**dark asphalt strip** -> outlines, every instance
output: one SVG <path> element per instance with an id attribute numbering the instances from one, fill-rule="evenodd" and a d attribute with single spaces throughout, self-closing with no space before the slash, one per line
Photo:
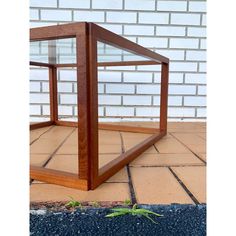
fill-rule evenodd
<path id="1" fill-rule="evenodd" d="M 53 212 L 31 211 L 30 218 L 30 235 L 41 236 L 51 236 L 58 235 L 67 236 L 80 235 L 84 236 L 95 235 L 106 235 L 110 236 L 117 235 L 133 235 L 144 236 L 148 235 L 150 236 L 154 235 L 169 236 L 202 236 L 206 235 L 206 205 L 180 205 L 176 204 L 174 205 L 140 205 L 138 206 L 155 212 L 164 215 L 163 217 L 159 217 L 151 216 L 158 224 L 153 223 L 144 217 L 132 216 L 131 215 L 121 216 L 114 218 L 107 218 L 104 216 L 112 211 L 108 208 L 91 208 L 83 210 L 77 210 L 73 212 Z"/>

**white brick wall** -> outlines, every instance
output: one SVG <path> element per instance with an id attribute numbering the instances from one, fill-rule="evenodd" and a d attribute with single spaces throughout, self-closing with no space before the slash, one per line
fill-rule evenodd
<path id="1" fill-rule="evenodd" d="M 31 27 L 38 27 L 66 23 L 74 21 L 92 21 L 105 28 L 170 58 L 170 62 L 168 114 L 169 119 L 190 120 L 204 119 L 206 115 L 206 1 L 200 0 L 100 0 L 30 0 L 30 17 Z M 107 117 L 111 121 L 124 117 L 124 119 L 142 120 L 155 119 L 159 116 L 160 96 L 160 66 L 136 66 L 99 68 L 98 76 L 99 108 L 99 115 L 103 118 Z M 30 72 L 30 113 L 34 121 L 47 119 L 49 115 L 49 95 L 48 70 L 40 68 L 32 68 Z M 67 68 L 58 70 L 59 114 L 62 117 L 74 117 L 77 113 L 76 103 L 77 99 L 76 70 Z M 36 58 L 40 52 L 40 57 L 47 58 L 46 51 L 41 49 L 41 51 L 34 47 L 32 51 L 32 58 Z M 113 60 L 122 56 L 117 56 L 111 49 L 109 56 L 101 56 L 106 60 Z M 61 52 L 65 60 L 70 49 L 64 48 Z M 136 59 L 136 56 L 125 56 L 124 59 Z"/>

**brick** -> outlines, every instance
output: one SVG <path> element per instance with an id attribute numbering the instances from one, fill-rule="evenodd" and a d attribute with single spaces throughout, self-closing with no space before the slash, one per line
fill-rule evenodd
<path id="1" fill-rule="evenodd" d="M 97 24 L 104 28 L 110 31 L 120 35 L 122 34 L 122 25 L 107 24 L 103 24 L 99 23 L 101 24 Z"/>
<path id="2" fill-rule="evenodd" d="M 49 78 L 48 70 L 42 69 L 30 69 L 30 80 L 48 80 Z"/>
<path id="3" fill-rule="evenodd" d="M 169 73 L 169 83 L 183 83 L 183 73 Z"/>
<path id="4" fill-rule="evenodd" d="M 73 107 L 71 106 L 58 106 L 58 114 L 61 115 L 72 115 L 72 111 Z"/>
<path id="5" fill-rule="evenodd" d="M 76 8 L 83 9 L 90 8 L 90 1 L 80 0 L 59 0 L 59 7 L 62 8 L 74 8 L 78 9 Z"/>
<path id="6" fill-rule="evenodd" d="M 116 94 L 130 94 L 134 93 L 134 85 L 118 84 L 107 84 L 106 87 L 106 91 L 107 93 Z"/>
<path id="7" fill-rule="evenodd" d="M 155 21 L 155 24 L 168 24 L 169 18 L 169 14 L 167 13 L 144 13 L 140 12 L 139 15 L 139 23 L 148 23 L 153 24 Z"/>
<path id="8" fill-rule="evenodd" d="M 206 49 L 206 39 L 201 39 L 200 42 L 200 49 Z"/>
<path id="9" fill-rule="evenodd" d="M 39 0 L 30 0 L 30 7 L 36 7 L 45 8 L 49 8 L 53 7 L 51 8 L 57 7 L 57 0 L 43 0 L 45 1 Z"/>
<path id="10" fill-rule="evenodd" d="M 187 9 L 187 2 L 185 1 L 158 1 L 157 6 L 157 10 L 160 11 L 186 11 Z"/>
<path id="11" fill-rule="evenodd" d="M 145 117 L 159 117 L 160 113 L 160 112 L 159 108 L 153 108 L 155 107 L 149 108 L 142 108 L 138 107 L 137 109 L 136 107 L 136 116 Z"/>
<path id="12" fill-rule="evenodd" d="M 47 26 L 55 25 L 55 22 L 30 22 L 30 28 L 42 27 Z"/>
<path id="13" fill-rule="evenodd" d="M 137 70 L 140 71 L 155 71 L 160 72 L 161 70 L 161 66 L 159 65 L 145 65 L 143 66 L 137 66 Z"/>
<path id="14" fill-rule="evenodd" d="M 40 82 L 30 82 L 30 92 L 40 92 Z"/>
<path id="15" fill-rule="evenodd" d="M 59 80 L 62 81 L 76 81 L 77 79 L 77 74 L 76 70 L 59 70 Z"/>
<path id="16" fill-rule="evenodd" d="M 206 74 L 199 74 L 187 73 L 185 76 L 185 83 L 196 84 L 205 84 L 206 82 Z"/>
<path id="17" fill-rule="evenodd" d="M 41 10 L 41 18 L 42 20 L 55 21 L 70 21 L 72 20 L 72 16 L 71 11 L 67 10 Z"/>
<path id="18" fill-rule="evenodd" d="M 123 96 L 123 104 L 126 105 L 151 105 L 151 96 Z"/>
<path id="19" fill-rule="evenodd" d="M 171 26 L 156 26 L 156 35 L 159 36 L 185 36 L 185 27 Z"/>
<path id="20" fill-rule="evenodd" d="M 145 47 L 153 48 L 157 47 L 155 48 L 167 48 L 168 39 L 166 38 L 148 38 L 144 37 L 146 38 L 139 37 L 138 40 L 138 44 L 139 44 Z"/>
<path id="21" fill-rule="evenodd" d="M 192 61 L 206 61 L 206 51 L 187 51 L 186 55 L 186 59 Z"/>
<path id="22" fill-rule="evenodd" d="M 168 99 L 168 106 L 181 106 L 182 104 L 182 97 L 180 96 L 169 96 Z M 153 99 L 153 105 L 155 105 L 159 106 L 160 104 L 160 96 L 154 96 Z"/>
<path id="23" fill-rule="evenodd" d="M 144 72 L 124 72 L 124 82 L 139 83 L 148 83 L 152 82 L 152 73 Z"/>
<path id="24" fill-rule="evenodd" d="M 160 94 L 160 85 L 137 85 L 137 93 L 140 94 L 153 94 L 155 95 Z"/>
<path id="25" fill-rule="evenodd" d="M 103 71 L 99 71 L 98 74 L 98 81 L 101 82 L 121 82 L 121 72 L 117 72 Z"/>
<path id="26" fill-rule="evenodd" d="M 30 9 L 30 20 L 39 20 L 39 11 L 36 9 Z"/>
<path id="27" fill-rule="evenodd" d="M 197 108 L 197 117 L 205 118 L 207 116 L 206 113 L 206 108 Z"/>
<path id="28" fill-rule="evenodd" d="M 104 12 L 90 11 L 74 11 L 74 20 L 76 21 L 80 21 L 97 22 L 104 22 L 105 17 Z"/>
<path id="29" fill-rule="evenodd" d="M 124 34 L 129 35 L 154 35 L 154 26 L 148 26 L 132 25 L 125 25 L 124 28 Z"/>
<path id="30" fill-rule="evenodd" d="M 184 60 L 184 50 L 167 50 L 159 49 L 157 50 L 156 51 L 156 52 L 162 55 L 167 57 L 171 60 Z"/>
<path id="31" fill-rule="evenodd" d="M 182 71 L 186 71 L 187 73 L 187 71 L 191 72 L 193 71 L 197 71 L 197 63 L 187 62 L 171 62 L 170 65 L 170 71 L 175 72 Z"/>
<path id="32" fill-rule="evenodd" d="M 98 115 L 99 117 L 104 116 L 104 107 L 100 107 L 99 105 L 98 110 Z"/>
<path id="33" fill-rule="evenodd" d="M 77 95 L 73 94 L 61 94 L 60 96 L 60 100 L 61 104 L 77 104 Z"/>
<path id="34" fill-rule="evenodd" d="M 43 82 L 42 85 L 42 91 L 45 92 L 49 92 L 49 83 L 47 82 Z"/>
<path id="35" fill-rule="evenodd" d="M 183 13 L 185 14 L 179 13 L 172 13 L 171 16 L 171 24 L 184 25 L 200 25 L 200 14 L 189 14 Z"/>
<path id="36" fill-rule="evenodd" d="M 98 84 L 98 93 L 101 94 L 105 92 L 104 85 L 105 84 Z"/>
<path id="37" fill-rule="evenodd" d="M 107 107 L 106 110 L 106 115 L 109 116 L 133 116 L 134 114 L 134 108 L 120 107 Z"/>
<path id="38" fill-rule="evenodd" d="M 198 48 L 199 41 L 197 40 L 199 39 L 190 39 L 184 38 L 186 39 L 180 38 L 171 38 L 170 41 L 170 48 L 184 48 L 189 49 L 194 48 L 192 49 Z"/>
<path id="39" fill-rule="evenodd" d="M 199 28 L 195 27 L 190 27 L 189 26 L 188 31 L 187 35 L 189 36 L 196 37 L 206 37 L 206 28 L 204 27 Z"/>
<path id="40" fill-rule="evenodd" d="M 122 0 L 112 0 L 114 1 L 106 0 L 92 0 L 92 8 L 97 9 L 122 9 Z"/>
<path id="41" fill-rule="evenodd" d="M 206 72 L 206 63 L 199 63 L 199 72 Z"/>
<path id="42" fill-rule="evenodd" d="M 47 116 L 50 115 L 50 106 L 48 105 L 43 105 L 42 108 L 42 114 Z"/>
<path id="43" fill-rule="evenodd" d="M 99 98 L 99 105 L 121 105 L 121 96 L 113 95 L 99 95 L 98 100 Z"/>
<path id="44" fill-rule="evenodd" d="M 139 0 L 137 4 L 134 4 L 134 2 L 129 0 L 125 0 L 125 6 L 124 6 L 126 10 L 155 10 L 155 0 L 148 0 L 150 1 L 143 0 Z"/>
<path id="45" fill-rule="evenodd" d="M 72 83 L 58 83 L 58 92 L 66 92 L 64 93 L 68 92 L 72 92 Z"/>
<path id="46" fill-rule="evenodd" d="M 41 113 L 40 105 L 30 105 L 30 115 L 40 115 Z"/>
<path id="47" fill-rule="evenodd" d="M 183 94 L 190 95 L 194 95 L 196 91 L 196 87 L 192 85 L 169 85 L 169 94 L 176 95 L 174 94 L 181 95 L 185 95 Z"/>
<path id="48" fill-rule="evenodd" d="M 202 26 L 206 26 L 206 20 L 207 22 L 206 14 L 203 14 L 202 16 L 202 20 L 201 24 Z"/>
<path id="49" fill-rule="evenodd" d="M 206 86 L 198 86 L 198 95 L 206 95 Z"/>
<path id="50" fill-rule="evenodd" d="M 206 12 L 206 1 L 190 1 L 189 4 L 189 11 L 194 12 Z"/>
<path id="51" fill-rule="evenodd" d="M 49 103 L 49 94 L 40 94 L 42 93 L 38 94 L 32 94 L 31 92 L 30 97 L 30 103 L 40 104 L 43 103 L 41 104 L 45 103 Z"/>
<path id="52" fill-rule="evenodd" d="M 182 107 L 184 108 L 168 108 L 168 117 L 194 117 L 195 115 L 195 109 L 193 108 L 186 108 Z"/>
<path id="53" fill-rule="evenodd" d="M 188 97 L 184 97 L 184 105 L 187 106 L 206 106 L 206 97 L 205 97 L 189 96 Z"/>
<path id="54" fill-rule="evenodd" d="M 132 12 L 133 13 L 129 12 L 107 12 L 107 22 L 118 23 L 136 23 L 137 18 L 137 14 Z"/>

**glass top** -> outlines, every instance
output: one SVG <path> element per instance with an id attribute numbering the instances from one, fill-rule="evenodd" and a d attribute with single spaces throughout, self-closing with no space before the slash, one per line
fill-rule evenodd
<path id="1" fill-rule="evenodd" d="M 43 63 L 60 64 L 72 64 L 76 63 L 76 38 L 65 38 L 67 39 L 48 40 L 42 41 L 30 42 L 30 61 Z M 97 51 L 98 59 L 97 57 L 98 62 L 112 62 L 133 61 L 147 61 L 151 59 L 143 57 L 115 47 L 98 41 L 97 46 Z"/>

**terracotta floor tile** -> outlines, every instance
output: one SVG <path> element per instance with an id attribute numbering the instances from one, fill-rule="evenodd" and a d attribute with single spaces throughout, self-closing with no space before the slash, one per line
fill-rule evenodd
<path id="1" fill-rule="evenodd" d="M 55 139 L 46 139 L 40 138 L 40 139 L 34 142 L 30 147 L 30 153 L 33 154 L 50 154 L 54 152 L 56 148 L 58 148 L 62 141 L 63 140 Z"/>
<path id="2" fill-rule="evenodd" d="M 173 133 L 173 136 L 178 140 L 186 145 L 190 144 L 199 145 L 203 145 L 207 142 L 204 139 L 196 134 L 192 133 Z"/>
<path id="3" fill-rule="evenodd" d="M 175 138 L 172 137 L 168 138 L 159 140 L 155 145 L 156 147 L 160 153 L 191 153 L 186 147 L 177 140 Z"/>
<path id="4" fill-rule="evenodd" d="M 168 127 L 167 125 L 168 132 L 180 132 L 189 133 L 202 132 L 206 132 L 206 127 L 205 122 L 168 122 Z"/>
<path id="5" fill-rule="evenodd" d="M 206 153 L 206 144 L 204 143 L 205 144 L 197 145 L 193 144 L 189 144 L 187 145 L 189 149 L 195 153 Z"/>
<path id="6" fill-rule="evenodd" d="M 64 171 L 72 173 L 78 173 L 78 159 L 77 155 L 55 155 L 49 162 L 46 166 L 46 168 L 58 170 Z"/>
<path id="7" fill-rule="evenodd" d="M 122 132 L 123 141 L 125 150 L 126 151 L 131 148 L 140 143 L 151 136 L 150 134 L 135 133 L 127 132 Z"/>
<path id="8" fill-rule="evenodd" d="M 145 154 L 142 154 L 133 161 L 130 165 L 133 166 L 166 166 L 185 165 L 204 165 L 204 163 L 200 160 L 193 154 L 192 153 L 174 154 L 166 154 L 162 153 L 150 154 L 143 153 Z"/>
<path id="9" fill-rule="evenodd" d="M 174 203 L 189 204 L 193 204 L 192 200 L 186 193 L 178 182 L 168 168 L 162 167 L 155 167 L 139 168 L 131 167 L 131 176 L 133 183 L 136 196 L 138 203 L 147 204 L 169 204 Z"/>
<path id="10" fill-rule="evenodd" d="M 41 135 L 45 132 L 46 132 L 53 127 L 49 126 L 47 127 L 45 127 L 30 131 L 30 143 L 37 139 Z"/>
<path id="11" fill-rule="evenodd" d="M 155 145 L 152 146 L 145 151 L 144 153 L 150 154 L 154 154 L 158 153 L 155 147 L 153 146 Z"/>
<path id="12" fill-rule="evenodd" d="M 43 166 L 44 163 L 48 160 L 49 156 L 49 154 L 31 154 L 30 157 L 30 164 L 36 166 Z"/>
<path id="13" fill-rule="evenodd" d="M 55 126 L 54 126 L 54 127 L 44 134 L 42 136 L 43 139 L 54 139 L 52 140 L 56 139 L 57 141 L 57 139 L 61 140 L 65 138 L 67 136 L 74 130 L 76 129 L 73 127 Z"/>
<path id="14" fill-rule="evenodd" d="M 206 133 L 204 132 L 200 133 L 196 133 L 198 136 L 206 140 Z"/>
<path id="15" fill-rule="evenodd" d="M 119 145 L 115 144 L 102 144 L 100 145 L 99 146 L 99 153 L 102 154 L 107 154 L 111 153 L 120 154 L 122 152 L 122 148 L 121 145 L 117 144 Z"/>
<path id="16" fill-rule="evenodd" d="M 126 199 L 130 199 L 128 183 L 104 183 L 96 189 L 92 191 L 83 191 L 56 185 L 48 184 L 32 184 L 30 188 L 30 201 L 33 202 L 57 201 L 67 201 L 70 199 L 69 196 L 73 197 L 75 200 L 83 202 L 86 201 L 123 201 Z"/>
<path id="17" fill-rule="evenodd" d="M 172 167 L 173 170 L 177 175 L 190 191 L 197 199 L 200 203 L 206 203 L 206 168 L 202 166 L 203 167 L 197 166 L 199 167 Z"/>

